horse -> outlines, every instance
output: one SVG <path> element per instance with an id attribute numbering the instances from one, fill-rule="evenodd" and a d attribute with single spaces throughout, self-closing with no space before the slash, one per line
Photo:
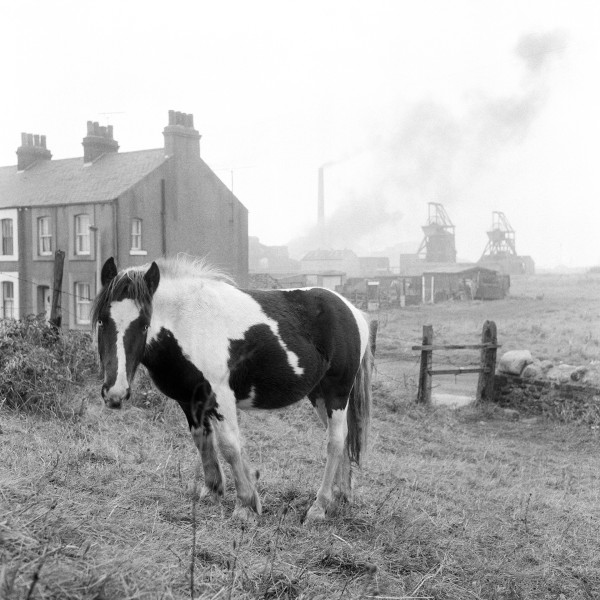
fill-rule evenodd
<path id="1" fill-rule="evenodd" d="M 93 302 L 91 320 L 97 336 L 98 351 L 104 376 L 101 394 L 107 407 L 117 409 L 130 397 L 132 382 L 139 364 L 146 368 L 157 389 L 180 404 L 203 463 L 204 480 L 200 495 L 218 503 L 224 492 L 224 475 L 216 447 L 231 468 L 237 495 L 233 516 L 245 521 L 255 521 L 261 513 L 261 502 L 255 487 L 258 471 L 253 472 L 243 457 L 236 409 L 280 409 L 307 397 L 327 430 L 327 459 L 321 483 L 305 521 L 322 521 L 338 500 L 352 500 L 352 466 L 360 464 L 366 450 L 371 409 L 372 340 L 368 320 L 364 314 L 338 293 L 319 287 L 284 290 L 254 290 L 237 288 L 229 277 L 202 261 L 178 256 L 119 271 L 112 257 L 101 267 L 101 289 Z"/>

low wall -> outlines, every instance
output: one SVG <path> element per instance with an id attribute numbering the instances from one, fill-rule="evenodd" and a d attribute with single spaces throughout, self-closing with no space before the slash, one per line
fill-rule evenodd
<path id="1" fill-rule="evenodd" d="M 533 379 L 505 373 L 496 373 L 494 383 L 494 401 L 500 406 L 516 409 L 522 413 L 545 416 L 563 421 L 578 421 L 590 424 L 600 424 L 600 388 L 584 384 L 569 383 L 553 381 L 546 379 Z"/>

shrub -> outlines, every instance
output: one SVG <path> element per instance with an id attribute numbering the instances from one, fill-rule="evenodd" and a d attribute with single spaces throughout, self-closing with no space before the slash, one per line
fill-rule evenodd
<path id="1" fill-rule="evenodd" d="M 0 320 L 0 406 L 5 405 L 11 408 L 45 413 L 64 414 L 64 407 L 61 403 L 73 385 L 82 384 L 88 377 L 94 376 L 98 371 L 95 351 L 90 333 L 75 331 L 63 331 L 58 333 L 48 326 L 43 316 L 28 316 L 21 321 L 9 320 Z"/>

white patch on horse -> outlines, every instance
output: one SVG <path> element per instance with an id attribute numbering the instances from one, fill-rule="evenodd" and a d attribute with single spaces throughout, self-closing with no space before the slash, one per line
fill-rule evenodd
<path id="1" fill-rule="evenodd" d="M 125 333 L 132 322 L 139 317 L 140 309 L 132 299 L 125 299 L 121 301 L 115 301 L 111 303 L 110 310 L 111 317 L 115 323 L 116 333 L 117 374 L 113 390 L 124 394 L 128 387 L 126 368 L 126 351 L 124 345 L 124 337 Z"/>
<path id="2" fill-rule="evenodd" d="M 228 366 L 230 341 L 244 338 L 246 331 L 254 325 L 266 324 L 272 331 L 286 355 L 290 367 L 297 376 L 304 374 L 304 368 L 300 366 L 298 356 L 289 349 L 280 335 L 278 323 L 267 316 L 258 302 L 249 295 L 225 282 L 190 278 L 183 281 L 164 277 L 153 298 L 154 312 L 148 336 L 148 343 L 157 337 L 162 327 L 171 331 L 184 353 L 203 373 L 206 379 L 214 383 L 228 380 L 229 374 Z M 181 290 L 184 285 L 189 291 L 183 299 L 181 296 Z"/>
<path id="3" fill-rule="evenodd" d="M 270 319 L 265 315 L 265 319 L 267 323 L 271 330 L 277 338 L 281 346 L 285 352 L 288 360 L 288 363 L 296 375 L 300 376 L 304 374 L 304 368 L 299 366 L 299 357 L 293 352 L 288 349 L 284 341 L 281 337 L 279 333 L 279 327 L 277 322 Z"/>

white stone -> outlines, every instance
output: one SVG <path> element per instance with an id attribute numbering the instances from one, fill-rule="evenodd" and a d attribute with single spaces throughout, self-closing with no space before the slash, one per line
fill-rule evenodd
<path id="1" fill-rule="evenodd" d="M 498 366 L 498 371 L 501 372 L 520 376 L 524 368 L 529 364 L 533 363 L 533 359 L 530 350 L 514 350 L 504 353 L 500 359 Z"/>

